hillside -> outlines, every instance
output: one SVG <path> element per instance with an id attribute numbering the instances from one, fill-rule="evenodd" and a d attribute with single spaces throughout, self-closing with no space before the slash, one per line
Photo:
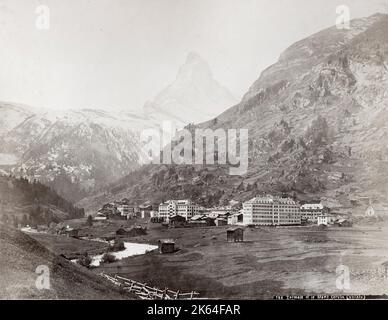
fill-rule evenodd
<path id="1" fill-rule="evenodd" d="M 139 133 L 150 122 L 141 117 L 130 114 L 113 114 L 98 110 L 81 110 L 53 111 L 41 109 L 32 109 L 7 103 L 0 103 L 0 113 L 3 122 L 8 124 L 0 133 L 0 168 L 3 172 L 38 180 L 53 187 L 69 200 L 79 199 L 95 188 L 117 179 L 127 174 L 138 165 Z"/>
<path id="2" fill-rule="evenodd" d="M 105 280 L 84 268 L 74 264 L 60 257 L 54 255 L 33 239 L 17 230 L 7 227 L 0 223 L 0 251 L 2 256 L 0 260 L 0 299 L 116 299 L 131 298 L 127 295 L 123 294 Z M 39 275 L 35 273 L 37 266 L 48 266 L 50 274 L 50 290 L 38 290 L 35 283 Z"/>
<path id="3" fill-rule="evenodd" d="M 18 224 L 27 225 L 48 224 L 52 222 L 58 222 L 69 219 L 84 217 L 84 209 L 76 207 L 70 202 L 61 197 L 52 189 L 36 181 L 30 182 L 26 179 L 21 178 L 17 179 L 13 177 L 5 176 L 0 176 L 0 219 L 3 223 L 17 227 Z"/>
<path id="4" fill-rule="evenodd" d="M 209 66 L 198 54 L 191 53 L 179 70 L 175 81 L 159 93 L 155 99 L 146 103 L 143 109 L 137 113 L 131 112 L 111 112 L 95 109 L 69 110 L 54 110 L 39 109 L 7 102 L 0 102 L 0 173 L 36 179 L 54 188 L 68 200 L 76 201 L 96 190 L 128 174 L 140 166 L 140 135 L 143 129 L 162 127 L 163 121 L 168 121 L 180 128 L 190 123 L 196 123 L 208 120 L 225 110 L 236 102 L 232 95 L 214 79 Z"/>
<path id="5" fill-rule="evenodd" d="M 388 170 L 388 128 L 385 120 L 388 119 L 388 97 L 386 91 L 388 84 L 388 15 L 377 14 L 370 17 L 351 21 L 351 30 L 339 30 L 335 27 L 324 30 L 294 44 L 281 54 L 278 62 L 266 69 L 249 89 L 241 102 L 211 121 L 200 124 L 199 128 L 245 128 L 249 129 L 249 169 L 246 175 L 239 177 L 228 176 L 225 170 L 219 167 L 173 166 L 154 166 L 145 168 L 120 180 L 94 197 L 85 199 L 81 202 L 88 212 L 100 203 L 123 194 L 135 198 L 139 195 L 156 201 L 168 197 L 190 197 L 201 202 L 203 198 L 202 192 L 212 196 L 214 203 L 228 199 L 249 198 L 253 193 L 270 192 L 291 194 L 302 200 L 321 199 L 330 207 L 353 213 L 363 212 L 369 201 L 386 204 L 388 184 L 381 172 Z M 209 169 L 214 170 L 211 178 L 207 176 Z M 194 176 L 186 176 L 186 172 L 195 172 Z M 202 188 L 192 187 L 196 184 L 202 184 Z"/>

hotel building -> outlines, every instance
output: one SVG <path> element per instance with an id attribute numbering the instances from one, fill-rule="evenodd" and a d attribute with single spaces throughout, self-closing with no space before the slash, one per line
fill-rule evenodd
<path id="1" fill-rule="evenodd" d="M 317 223 L 318 219 L 318 217 L 324 216 L 324 211 L 323 213 L 324 206 L 320 203 L 312 203 L 310 204 L 305 204 L 301 206 L 301 217 L 302 219 L 306 219 L 307 221 Z"/>
<path id="2" fill-rule="evenodd" d="M 159 207 L 158 216 L 163 219 L 168 221 L 169 217 L 177 215 L 185 217 L 187 221 L 188 220 L 192 217 L 198 214 L 200 208 L 190 200 L 169 200 L 165 202 L 160 204 Z"/>
<path id="3" fill-rule="evenodd" d="M 276 226 L 285 225 L 301 225 L 301 220 L 300 205 L 292 199 L 275 197 L 268 195 L 269 196 L 256 197 L 244 203 L 243 204 L 243 220 L 244 224 L 249 225 Z"/>

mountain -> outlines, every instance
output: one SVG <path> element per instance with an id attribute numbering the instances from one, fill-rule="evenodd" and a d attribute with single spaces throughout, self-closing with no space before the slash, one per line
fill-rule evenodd
<path id="1" fill-rule="evenodd" d="M 157 201 L 163 198 L 189 197 L 202 203 L 210 197 L 214 205 L 232 199 L 245 200 L 259 193 L 285 193 L 296 197 L 301 200 L 321 199 L 329 207 L 351 213 L 362 213 L 369 201 L 387 204 L 388 183 L 382 173 L 388 171 L 388 90 L 388 16 L 380 13 L 366 18 L 351 20 L 351 30 L 340 30 L 335 27 L 326 29 L 296 43 L 284 51 L 277 62 L 265 70 L 249 89 L 240 103 L 217 116 L 217 121 L 208 121 L 196 127 L 214 129 L 245 128 L 249 130 L 249 168 L 245 175 L 238 177 L 228 175 L 225 166 L 154 166 L 135 172 L 113 184 L 102 193 L 82 201 L 87 210 L 93 210 L 97 204 L 121 194 L 134 197 L 138 195 Z"/>
<path id="2" fill-rule="evenodd" d="M 88 270 L 50 252 L 35 240 L 15 229 L 2 225 L 0 221 L 0 251 L 2 255 L 0 262 L 1 273 L 0 276 L 0 299 L 114 299 L 124 299 L 133 298 L 128 294 L 121 292 L 106 280 Z M 47 267 L 49 272 L 49 279 L 50 289 L 39 290 L 36 285 L 40 273 L 36 273 L 38 266 Z"/>
<path id="3" fill-rule="evenodd" d="M 196 54 L 190 53 L 186 62 L 180 69 L 176 79 L 171 85 L 159 94 L 153 102 L 147 103 L 142 112 L 111 112 L 93 109 L 54 111 L 10 103 L 0 102 L 0 173 L 26 177 L 30 179 L 37 179 L 54 188 L 69 200 L 78 200 L 90 193 L 128 174 L 141 165 L 139 136 L 145 128 L 159 128 L 165 119 L 181 127 L 191 122 L 198 122 L 211 119 L 235 102 L 231 94 L 214 80 L 209 67 L 205 61 Z"/>
<path id="4" fill-rule="evenodd" d="M 1 116 L 0 121 L 0 135 L 6 134 L 21 123 L 26 119 L 35 113 L 29 108 L 25 106 L 4 102 L 0 104 L 0 112 Z"/>
<path id="5" fill-rule="evenodd" d="M 175 124 L 177 128 L 181 128 L 190 123 L 198 123 L 212 119 L 225 110 L 237 102 L 231 93 L 224 87 L 219 84 L 214 78 L 208 64 L 197 53 L 189 53 L 185 62 L 180 68 L 175 80 L 157 95 L 154 100 L 146 103 L 143 108 L 144 114 L 151 119 L 158 122 L 167 121 L 171 121 Z"/>
<path id="6" fill-rule="evenodd" d="M 55 188 L 63 195 L 70 199 L 78 199 L 89 190 L 93 190 L 106 183 L 117 179 L 127 174 L 138 165 L 139 137 L 141 130 L 150 125 L 150 121 L 132 114 L 115 114 L 100 110 L 77 110 L 53 111 L 23 108 L 7 103 L 1 103 L 0 110 L 2 122 L 6 124 L 0 134 L 0 164 L 3 168 L 3 172 L 9 172 L 15 175 L 39 180 Z"/>

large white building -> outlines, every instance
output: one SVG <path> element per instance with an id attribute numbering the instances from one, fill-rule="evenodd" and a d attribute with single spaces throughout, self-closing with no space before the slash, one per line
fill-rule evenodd
<path id="1" fill-rule="evenodd" d="M 302 219 L 306 219 L 307 221 L 317 223 L 319 217 L 324 215 L 323 209 L 324 209 L 323 205 L 320 203 L 312 203 L 308 204 L 305 204 L 301 206 L 301 215 Z"/>
<path id="2" fill-rule="evenodd" d="M 327 226 L 329 223 L 329 217 L 326 215 L 321 215 L 323 216 L 318 216 L 317 221 L 318 226 L 323 225 Z"/>
<path id="3" fill-rule="evenodd" d="M 199 213 L 199 207 L 190 200 L 169 200 L 165 202 L 160 204 L 159 207 L 158 216 L 168 221 L 169 217 L 177 215 L 185 217 L 187 221 L 188 220 Z"/>
<path id="4" fill-rule="evenodd" d="M 131 217 L 135 216 L 136 212 L 136 208 L 135 207 L 128 204 L 121 203 L 117 205 L 117 210 L 122 217 L 127 217 L 127 219 Z"/>
<path id="5" fill-rule="evenodd" d="M 289 198 L 284 198 L 270 196 L 256 197 L 243 203 L 243 224 L 250 225 L 276 226 L 281 225 L 300 225 L 301 221 L 300 204 Z"/>

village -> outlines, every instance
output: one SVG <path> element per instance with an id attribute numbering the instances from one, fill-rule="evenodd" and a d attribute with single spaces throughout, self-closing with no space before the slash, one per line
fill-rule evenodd
<path id="1" fill-rule="evenodd" d="M 205 208 L 197 205 L 191 200 L 168 200 L 156 205 L 146 202 L 138 205 L 132 204 L 128 198 L 104 204 L 97 212 L 84 218 L 69 220 L 50 226 L 26 227 L 21 229 L 53 251 L 83 268 L 87 268 L 118 285 L 137 292 L 139 297 L 149 299 L 169 296 L 164 292 L 176 292 L 169 297 L 219 297 L 221 292 L 223 297 L 270 297 L 276 294 L 289 293 L 327 292 L 339 292 L 335 285 L 336 267 L 344 261 L 356 269 L 371 268 L 388 262 L 385 252 L 386 242 L 381 237 L 388 226 L 382 208 L 368 205 L 362 218 L 333 212 L 319 202 L 302 204 L 290 198 L 262 195 L 242 203 L 231 201 L 228 206 Z M 384 282 L 373 282 L 360 279 L 359 287 L 374 290 Z M 368 249 L 373 251 L 374 260 L 368 259 Z M 306 274 L 313 278 L 308 282 L 304 281 Z M 379 240 L 373 240 L 378 233 Z M 349 252 L 357 252 L 357 257 Z M 131 287 L 127 283 L 137 283 Z M 151 293 L 150 286 L 155 289 Z"/>
<path id="2" fill-rule="evenodd" d="M 154 223 L 162 223 L 163 225 L 171 228 L 184 227 L 237 226 L 242 228 L 248 226 L 303 226 L 312 225 L 323 226 L 335 225 L 348 227 L 352 227 L 352 217 L 346 214 L 332 213 L 330 209 L 325 206 L 321 202 L 301 204 L 290 198 L 275 197 L 271 195 L 267 195 L 257 197 L 242 203 L 233 200 L 226 206 L 207 208 L 198 205 L 189 199 L 179 200 L 168 200 L 158 205 L 153 205 L 148 202 L 138 205 L 134 205 L 126 198 L 119 201 L 105 204 L 96 214 L 93 219 L 95 221 L 103 221 L 119 216 L 123 219 L 129 220 L 136 218 L 148 219 Z M 370 204 L 366 209 L 365 214 L 366 218 L 375 216 L 375 208 Z"/>

